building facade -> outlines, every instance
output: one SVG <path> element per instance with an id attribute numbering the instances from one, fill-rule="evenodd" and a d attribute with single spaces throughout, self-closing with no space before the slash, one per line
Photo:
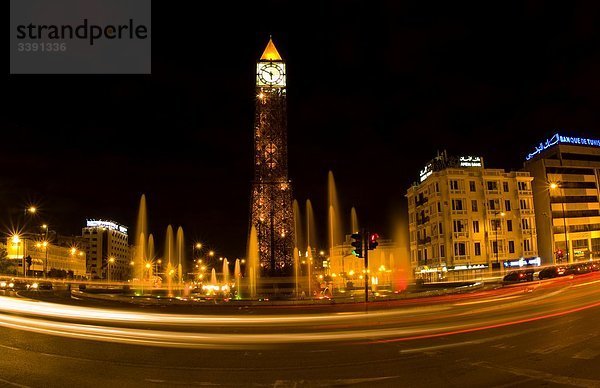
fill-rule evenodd
<path id="1" fill-rule="evenodd" d="M 49 277 L 86 278 L 86 253 L 78 249 L 60 246 L 43 241 L 25 238 L 9 237 L 6 244 L 7 254 L 7 259 L 15 261 L 16 265 L 23 269 L 23 265 L 27 266 L 26 270 L 27 276 L 43 276 L 45 271 Z M 30 264 L 25 263 L 28 258 L 30 260 Z"/>
<path id="2" fill-rule="evenodd" d="M 574 262 L 600 258 L 600 190 L 600 139 L 577 138 L 556 134 L 549 139 L 535 147 L 534 151 L 528 155 L 524 164 L 524 170 L 529 172 L 534 178 L 533 187 L 539 250 L 544 263 L 555 263 Z"/>
<path id="3" fill-rule="evenodd" d="M 85 246 L 87 250 L 87 266 L 91 279 L 97 279 L 125 280 L 130 274 L 130 263 L 132 258 L 128 238 L 128 229 L 124 226 L 111 221 L 95 220 L 88 220 L 86 226 L 82 230 L 82 238 L 86 241 Z"/>
<path id="4" fill-rule="evenodd" d="M 407 190 L 409 221 L 410 259 L 416 277 L 438 280 L 448 277 L 458 279 L 501 267 L 503 262 L 537 256 L 537 238 L 531 176 L 528 172 L 506 172 L 500 169 L 485 169 L 482 157 L 465 156 L 456 158 L 450 157 L 444 152 L 431 161 L 421 172 L 420 181 Z"/>

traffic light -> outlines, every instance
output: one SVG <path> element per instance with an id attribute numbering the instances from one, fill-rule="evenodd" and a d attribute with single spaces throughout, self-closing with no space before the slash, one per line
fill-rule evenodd
<path id="1" fill-rule="evenodd" d="M 352 254 L 360 258 L 363 258 L 362 239 L 362 235 L 359 233 L 355 233 L 350 236 L 353 240 L 351 244 L 354 248 L 352 252 Z"/>
<path id="2" fill-rule="evenodd" d="M 564 257 L 564 253 L 562 249 L 559 249 L 556 251 L 556 255 L 557 261 L 561 262 Z"/>
<path id="3" fill-rule="evenodd" d="M 374 250 L 380 244 L 376 241 L 379 237 L 380 236 L 376 233 L 372 233 L 369 238 L 368 249 L 370 250 Z"/>
<path id="4" fill-rule="evenodd" d="M 32 258 L 29 256 L 27 256 L 25 260 L 29 269 L 30 265 L 31 267 L 32 262 Z"/>

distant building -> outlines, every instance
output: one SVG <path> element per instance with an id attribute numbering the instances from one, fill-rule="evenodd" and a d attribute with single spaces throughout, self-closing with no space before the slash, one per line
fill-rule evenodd
<path id="1" fill-rule="evenodd" d="M 571 137 L 556 134 L 549 139 L 541 143 L 528 155 L 524 164 L 524 170 L 529 172 L 534 178 L 533 185 L 533 192 L 536 211 L 536 221 L 538 232 L 538 244 L 541 257 L 547 263 L 558 262 L 570 262 L 600 258 L 600 205 L 599 201 L 600 163 L 600 139 L 591 139 Z"/>
<path id="2" fill-rule="evenodd" d="M 108 279 L 110 269 L 110 278 L 114 280 L 125 280 L 129 274 L 130 270 L 131 252 L 128 239 L 128 231 L 127 227 L 111 221 L 97 220 L 88 220 L 85 227 L 82 230 L 82 238 L 86 241 L 87 257 L 87 267 L 92 279 Z"/>
<path id="3" fill-rule="evenodd" d="M 369 251 L 369 265 L 368 272 L 370 277 L 369 284 L 374 290 L 378 288 L 389 288 L 395 290 L 405 289 L 408 277 L 412 277 L 406 256 L 405 250 L 401 248 L 390 240 L 379 240 L 379 244 L 376 249 Z M 353 288 L 364 289 L 365 260 L 352 254 L 354 249 L 351 245 L 351 240 L 348 234 L 343 244 L 334 247 L 328 260 L 322 261 L 332 279 L 335 288 Z"/>
<path id="4" fill-rule="evenodd" d="M 528 172 L 506 172 L 501 169 L 486 169 L 480 156 L 448 157 L 445 151 L 427 164 L 420 174 L 420 181 L 407 190 L 409 221 L 410 257 L 415 276 L 437 281 L 446 278 L 458 279 L 485 272 L 492 268 L 500 268 L 503 262 L 537 256 L 537 241 L 532 190 L 532 178 Z"/>
<path id="5" fill-rule="evenodd" d="M 27 276 L 43 276 L 45 270 L 50 277 L 58 277 L 81 278 L 86 277 L 86 252 L 73 248 L 64 247 L 32 239 L 8 237 L 6 246 L 7 252 L 7 259 L 14 260 L 16 265 L 20 267 L 20 274 L 23 274 L 23 264 L 27 266 Z M 31 259 L 31 265 L 23 262 L 27 259 Z"/>

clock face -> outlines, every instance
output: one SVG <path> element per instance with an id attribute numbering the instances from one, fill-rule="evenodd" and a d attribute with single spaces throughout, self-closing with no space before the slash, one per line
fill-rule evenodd
<path id="1" fill-rule="evenodd" d="M 258 79 L 260 84 L 272 86 L 285 86 L 285 73 L 283 65 L 272 63 L 268 63 L 266 64 L 259 64 L 258 69 Z"/>

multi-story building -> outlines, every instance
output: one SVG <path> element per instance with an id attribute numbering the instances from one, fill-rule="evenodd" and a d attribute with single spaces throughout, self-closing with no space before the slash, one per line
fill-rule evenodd
<path id="1" fill-rule="evenodd" d="M 131 251 L 128 240 L 127 228 L 124 226 L 111 221 L 95 220 L 88 220 L 86 226 L 82 230 L 82 238 L 87 241 L 86 247 L 87 251 L 87 267 L 92 279 L 101 279 L 124 280 L 128 276 L 130 271 Z"/>
<path id="2" fill-rule="evenodd" d="M 58 277 L 81 278 L 86 277 L 86 256 L 85 252 L 74 248 L 60 246 L 44 241 L 12 236 L 7 239 L 6 250 L 7 248 L 7 259 L 14 261 L 16 266 L 20 268 L 19 272 L 31 276 L 43 276 L 45 271 L 50 277 Z M 24 264 L 26 267 L 26 272 L 22 272 Z"/>
<path id="3" fill-rule="evenodd" d="M 502 262 L 537 256 L 537 244 L 532 187 L 532 178 L 528 172 L 506 172 L 501 169 L 486 169 L 481 157 L 450 157 L 444 152 L 431 161 L 421 172 L 420 181 L 407 190 L 409 220 L 410 260 L 416 276 L 436 280 L 448 277 L 457 279 L 493 268 L 500 268 Z"/>
<path id="4" fill-rule="evenodd" d="M 599 202 L 600 162 L 600 139 L 591 139 L 571 137 L 556 134 L 549 139 L 539 144 L 526 158 L 524 169 L 534 177 L 533 189 L 538 235 L 538 243 L 540 254 L 545 263 L 570 262 L 600 258 L 600 206 Z"/>

